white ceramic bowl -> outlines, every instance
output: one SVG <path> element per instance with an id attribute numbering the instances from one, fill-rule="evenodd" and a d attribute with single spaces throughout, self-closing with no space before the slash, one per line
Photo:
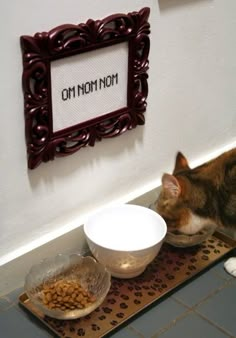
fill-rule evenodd
<path id="1" fill-rule="evenodd" d="M 112 276 L 120 278 L 131 278 L 140 275 L 151 261 L 156 257 L 161 247 L 167 231 L 166 223 L 162 217 L 154 211 L 144 207 L 128 204 L 106 208 L 92 215 L 84 225 L 84 230 L 88 245 L 95 258 L 109 270 Z"/>

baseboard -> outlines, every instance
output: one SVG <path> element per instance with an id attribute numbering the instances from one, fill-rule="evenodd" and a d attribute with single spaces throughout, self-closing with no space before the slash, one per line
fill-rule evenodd
<path id="1" fill-rule="evenodd" d="M 0 262 L 0 272 L 1 276 L 0 291 L 0 297 L 15 289 L 23 286 L 25 277 L 31 266 L 36 263 L 49 256 L 54 256 L 60 252 L 65 253 L 77 252 L 83 254 L 85 254 L 88 250 L 82 227 L 83 222 L 78 223 L 78 219 L 75 223 L 76 227 L 72 224 L 71 228 L 67 227 L 68 232 L 57 236 L 54 233 L 54 238 L 45 238 L 44 243 L 42 239 L 37 243 L 28 246 L 21 250 L 17 250 L 4 261 Z M 159 176 L 155 181 L 151 182 L 144 187 L 126 196 L 118 202 L 131 203 L 144 206 L 148 206 L 158 197 L 161 179 Z M 230 149 L 236 147 L 236 141 L 204 156 L 189 164 L 194 167 L 203 163 Z"/>
<path id="2" fill-rule="evenodd" d="M 80 226 L 75 229 L 71 231 L 24 254 L 12 260 L 5 264 L 0 267 L 1 280 L 0 285 L 0 296 L 4 295 L 14 290 L 23 286 L 25 277 L 31 266 L 49 256 L 54 256 L 59 253 L 79 253 L 85 255 L 88 251 L 88 247 L 84 235 L 83 228 L 84 227 Z M 129 202 L 138 205 L 149 206 L 158 195 L 158 187 L 144 194 Z"/>

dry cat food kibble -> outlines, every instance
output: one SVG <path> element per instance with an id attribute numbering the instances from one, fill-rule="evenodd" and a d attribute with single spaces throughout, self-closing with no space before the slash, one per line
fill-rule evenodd
<path id="1" fill-rule="evenodd" d="M 77 309 L 82 309 L 89 306 L 96 301 L 96 297 L 89 292 L 84 289 L 79 283 L 74 281 L 58 280 L 59 281 L 48 283 L 43 285 L 42 292 L 42 297 L 41 299 L 44 305 L 45 305 L 50 309 L 58 309 L 64 311 L 72 310 Z"/>

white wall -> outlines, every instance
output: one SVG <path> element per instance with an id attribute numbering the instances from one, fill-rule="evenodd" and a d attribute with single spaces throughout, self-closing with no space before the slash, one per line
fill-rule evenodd
<path id="1" fill-rule="evenodd" d="M 1 126 L 0 139 L 2 147 L 0 154 L 1 171 L 0 194 L 0 263 L 2 264 L 80 225 L 88 213 L 105 204 L 117 201 L 127 201 L 158 185 L 162 172 L 172 169 L 175 154 L 177 150 L 182 150 L 193 160 L 234 141 L 236 126 L 236 68 L 235 64 L 236 48 L 236 0 L 230 0 L 142 0 L 96 0 L 66 0 L 36 1 L 24 0 L 18 1 L 8 0 L 0 3 L 1 21 L 0 39 L 1 43 Z M 36 32 L 46 31 L 60 24 L 85 22 L 89 18 L 98 19 L 117 12 L 127 13 L 145 6 L 151 7 L 151 40 L 148 105 L 146 113 L 146 124 L 115 139 L 104 140 L 92 148 L 83 149 L 71 156 L 40 165 L 36 170 L 28 171 L 27 166 L 24 133 L 23 98 L 21 85 L 22 62 L 19 41 L 21 35 L 32 35 Z"/>

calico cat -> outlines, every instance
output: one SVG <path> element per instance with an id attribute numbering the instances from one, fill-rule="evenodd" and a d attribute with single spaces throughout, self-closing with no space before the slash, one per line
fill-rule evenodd
<path id="1" fill-rule="evenodd" d="M 204 164 L 193 169 L 190 168 L 187 160 L 181 152 L 177 154 L 173 175 L 167 174 L 162 175 L 162 189 L 156 203 L 157 212 L 164 218 L 170 231 L 177 230 L 182 233 L 189 234 L 195 234 L 209 224 L 213 224 L 220 228 L 231 228 L 236 230 L 236 148 L 235 148 Z M 228 271 L 236 277 L 236 258 L 232 258 L 224 265 Z"/>

